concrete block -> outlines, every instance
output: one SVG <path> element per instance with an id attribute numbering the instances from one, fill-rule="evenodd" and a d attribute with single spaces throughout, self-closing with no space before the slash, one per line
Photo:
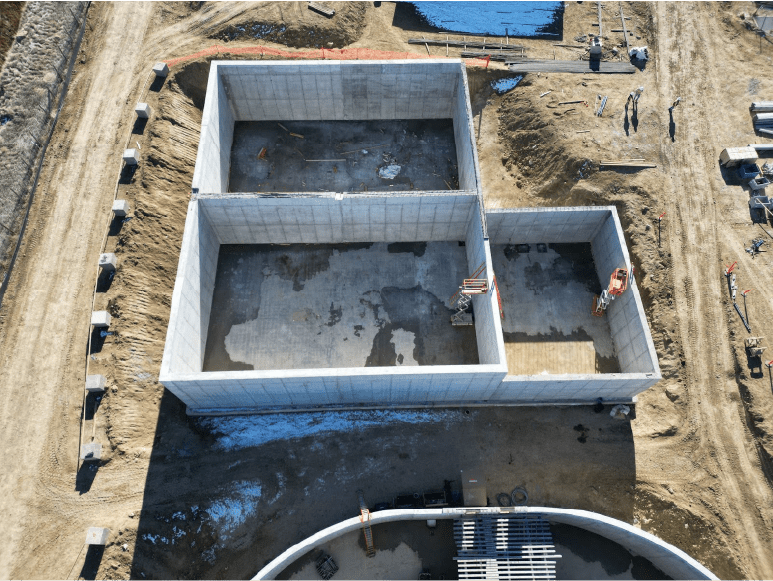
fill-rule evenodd
<path id="1" fill-rule="evenodd" d="M 116 255 L 113 253 L 102 253 L 99 258 L 99 268 L 103 270 L 110 271 L 114 271 L 116 268 Z"/>
<path id="2" fill-rule="evenodd" d="M 88 462 L 91 461 L 97 461 L 101 460 L 102 450 L 101 444 L 94 442 L 83 444 L 81 446 L 80 460 Z"/>
<path id="3" fill-rule="evenodd" d="M 137 117 L 142 118 L 149 118 L 151 113 L 151 109 L 148 103 L 137 103 L 135 110 Z"/>
<path id="4" fill-rule="evenodd" d="M 160 77 L 164 78 L 168 75 L 169 69 L 166 63 L 162 62 L 159 62 L 154 65 L 153 70 L 156 77 Z"/>
<path id="5" fill-rule="evenodd" d="M 123 154 L 123 158 L 124 162 L 128 165 L 138 165 L 140 157 L 139 150 L 135 149 L 126 149 Z"/>
<path id="6" fill-rule="evenodd" d="M 99 527 L 90 527 L 87 531 L 85 545 L 93 545 L 102 546 L 106 545 L 108 537 L 111 529 Z"/>
<path id="7" fill-rule="evenodd" d="M 95 327 L 109 327 L 111 322 L 111 318 L 110 314 L 106 311 L 93 311 L 91 318 L 91 325 Z"/>
<path id="8" fill-rule="evenodd" d="M 100 393 L 105 391 L 106 379 L 103 375 L 96 374 L 92 375 L 86 375 L 86 391 L 93 393 Z"/>
<path id="9" fill-rule="evenodd" d="M 126 216 L 128 214 L 130 206 L 127 200 L 114 200 L 112 207 L 112 211 L 115 216 L 122 217 Z"/>

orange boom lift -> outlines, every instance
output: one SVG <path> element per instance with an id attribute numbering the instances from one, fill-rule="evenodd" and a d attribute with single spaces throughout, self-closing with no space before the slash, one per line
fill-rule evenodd
<path id="1" fill-rule="evenodd" d="M 594 295 L 592 313 L 595 316 L 601 317 L 608 306 L 615 298 L 623 293 L 627 289 L 628 283 L 628 270 L 624 268 L 618 268 L 611 274 L 610 281 L 608 288 L 602 291 L 601 295 Z"/>

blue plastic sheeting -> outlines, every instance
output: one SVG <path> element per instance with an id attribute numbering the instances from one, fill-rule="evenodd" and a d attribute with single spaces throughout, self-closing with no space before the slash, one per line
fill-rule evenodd
<path id="1" fill-rule="evenodd" d="M 519 76 L 505 78 L 490 82 L 492 87 L 496 92 L 499 95 L 503 94 L 512 89 L 516 87 L 519 82 L 523 79 L 523 75 L 517 75 Z"/>
<path id="2" fill-rule="evenodd" d="M 459 2 L 411 2 L 417 12 L 428 24 L 444 31 L 482 35 L 505 36 L 506 32 L 511 36 L 546 38 L 562 38 L 563 3 L 546 1 L 508 2 L 484 1 L 479 2 L 461 1 Z"/>

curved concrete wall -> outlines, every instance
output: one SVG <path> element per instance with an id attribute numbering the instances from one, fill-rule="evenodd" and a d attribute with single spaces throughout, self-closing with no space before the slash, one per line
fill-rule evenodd
<path id="1" fill-rule="evenodd" d="M 488 507 L 484 508 L 465 508 L 386 510 L 371 514 L 371 524 L 375 525 L 402 520 L 452 519 L 479 514 L 539 514 L 551 522 L 567 524 L 598 534 L 619 544 L 631 552 L 647 559 L 669 576 L 675 579 L 718 579 L 714 574 L 684 552 L 651 534 L 616 519 L 588 511 L 539 507 L 520 507 L 508 508 Z M 288 566 L 316 547 L 362 527 L 358 516 L 328 527 L 288 549 L 258 572 L 254 579 L 273 579 Z"/>

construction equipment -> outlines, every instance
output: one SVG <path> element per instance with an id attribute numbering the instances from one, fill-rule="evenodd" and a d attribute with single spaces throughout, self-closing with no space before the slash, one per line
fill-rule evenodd
<path id="1" fill-rule="evenodd" d="M 765 242 L 763 238 L 759 238 L 753 240 L 750 247 L 745 248 L 745 251 L 750 254 L 754 258 L 759 252 L 765 252 L 760 248 Z"/>
<path id="2" fill-rule="evenodd" d="M 621 294 L 627 289 L 628 283 L 628 270 L 624 268 L 617 268 L 612 274 L 610 278 L 610 282 L 607 289 L 603 290 L 601 295 L 594 295 L 592 313 L 595 316 L 601 317 L 604 313 L 611 301 Z"/>
<path id="3" fill-rule="evenodd" d="M 747 356 L 749 367 L 752 373 L 761 376 L 762 374 L 762 356 L 766 348 L 761 345 L 765 337 L 749 337 L 744 339 L 744 344 Z"/>
<path id="4" fill-rule="evenodd" d="M 767 347 L 760 346 L 764 340 L 764 337 L 749 337 L 744 339 L 744 343 L 747 354 L 750 357 L 761 357 Z"/>
<path id="5" fill-rule="evenodd" d="M 456 311 L 451 318 L 451 322 L 453 326 L 468 326 L 473 324 L 472 315 L 469 311 L 472 301 L 472 295 L 481 294 L 485 294 L 489 291 L 487 278 L 479 278 L 487 267 L 484 261 L 476 270 L 470 278 L 465 279 L 457 292 L 449 298 L 449 303 Z"/>
<path id="6" fill-rule="evenodd" d="M 728 281 L 729 290 L 731 295 L 733 305 L 748 332 L 752 332 L 749 324 L 736 301 L 738 287 L 736 284 L 736 275 L 732 272 L 737 264 L 737 261 L 725 269 L 724 274 Z"/>

